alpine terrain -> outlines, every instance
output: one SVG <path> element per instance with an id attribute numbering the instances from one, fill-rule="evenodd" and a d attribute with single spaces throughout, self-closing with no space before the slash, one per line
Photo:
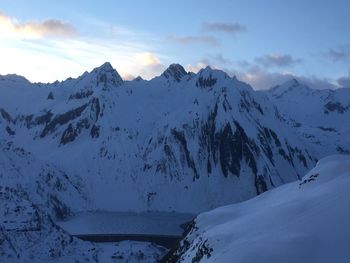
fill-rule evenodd
<path id="1" fill-rule="evenodd" d="M 324 90 L 313 89 L 295 79 L 265 91 L 256 91 L 249 85 L 221 71 L 206 66 L 197 73 L 187 72 L 180 64 L 172 64 L 159 76 L 147 81 L 139 77 L 131 81 L 124 81 L 108 62 L 74 79 L 51 83 L 31 83 L 23 77 L 15 75 L 0 75 L 0 262 L 155 262 L 165 254 L 165 248 L 146 243 L 127 241 L 106 245 L 83 241 L 72 236 L 55 223 L 85 211 L 157 211 L 200 214 L 188 227 L 183 240 L 165 256 L 166 262 L 330 262 L 340 262 L 349 255 L 345 245 L 350 243 L 350 234 L 348 230 L 350 196 L 347 191 L 349 187 L 350 119 L 350 89 Z M 318 250 L 320 254 L 306 253 Z"/>

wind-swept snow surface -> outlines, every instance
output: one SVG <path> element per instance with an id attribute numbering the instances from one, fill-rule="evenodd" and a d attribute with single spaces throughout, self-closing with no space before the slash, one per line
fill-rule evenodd
<path id="1" fill-rule="evenodd" d="M 172 253 L 167 262 L 227 262 L 262 263 L 281 262 L 288 263 L 303 262 L 308 263 L 349 262 L 350 254 L 350 229 L 349 225 L 350 219 L 350 157 L 343 155 L 334 155 L 321 160 L 302 180 L 284 185 L 245 202 L 223 207 L 201 214 L 196 218 L 191 230 L 176 251 Z"/>

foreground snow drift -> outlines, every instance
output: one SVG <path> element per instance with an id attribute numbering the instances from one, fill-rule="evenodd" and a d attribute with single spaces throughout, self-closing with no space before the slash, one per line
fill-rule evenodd
<path id="1" fill-rule="evenodd" d="M 349 208 L 350 204 L 350 157 L 335 155 L 323 159 L 300 181 L 285 185 L 245 202 L 219 208 L 198 216 L 190 232 L 181 243 L 180 247 L 168 257 L 167 262 L 274 262 L 349 262 L 350 254 L 350 212 Z"/>

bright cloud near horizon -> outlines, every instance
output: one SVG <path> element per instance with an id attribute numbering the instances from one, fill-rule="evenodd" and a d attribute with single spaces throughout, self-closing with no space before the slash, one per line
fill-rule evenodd
<path id="1" fill-rule="evenodd" d="M 350 21 L 350 2 L 345 0 L 334 1 L 326 0 L 319 2 L 308 0 L 298 0 L 289 2 L 273 0 L 259 1 L 228 0 L 210 1 L 188 1 L 182 0 L 167 2 L 156 0 L 151 2 L 102 0 L 94 3 L 78 0 L 69 2 L 65 0 L 49 2 L 42 0 L 27 1 L 21 0 L 12 1 L 0 0 L 0 74 L 14 74 L 22 75 L 34 82 L 51 82 L 81 75 L 85 71 L 90 71 L 108 60 L 124 79 L 131 79 L 139 75 L 147 79 L 159 75 L 170 63 L 181 63 L 187 70 L 195 72 L 208 65 L 226 71 L 229 75 L 234 75 L 258 89 L 274 86 L 293 77 L 297 77 L 319 88 L 332 87 L 350 87 L 350 32 L 348 28 Z"/>

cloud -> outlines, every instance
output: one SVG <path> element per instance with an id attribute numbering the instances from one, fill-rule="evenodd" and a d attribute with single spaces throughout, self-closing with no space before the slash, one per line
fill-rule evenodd
<path id="1" fill-rule="evenodd" d="M 341 77 L 337 79 L 338 86 L 339 84 L 342 87 L 346 87 L 350 88 L 350 69 L 348 75 L 348 76 Z"/>
<path id="2" fill-rule="evenodd" d="M 202 27 L 203 31 L 210 32 L 221 32 L 233 35 L 237 33 L 246 31 L 247 30 L 245 26 L 241 24 L 237 23 L 229 23 L 205 22 L 207 23 L 203 23 Z"/>
<path id="3" fill-rule="evenodd" d="M 324 54 L 334 62 L 350 62 L 350 45 L 346 45 L 336 48 L 330 49 L 326 52 Z"/>
<path id="4" fill-rule="evenodd" d="M 236 62 L 239 67 L 242 68 L 247 68 L 251 66 L 251 63 L 246 60 L 240 60 Z"/>
<path id="5" fill-rule="evenodd" d="M 136 77 L 132 74 L 126 73 L 122 75 L 121 76 L 123 80 L 125 80 L 130 81 L 135 79 Z"/>
<path id="6" fill-rule="evenodd" d="M 259 90 L 269 89 L 270 88 L 288 81 L 294 78 L 311 87 L 315 89 L 332 89 L 339 88 L 339 86 L 335 85 L 331 79 L 324 79 L 313 76 L 309 77 L 302 76 L 295 74 L 291 72 L 269 72 L 262 68 L 258 66 L 254 66 L 245 72 L 239 71 L 231 71 L 229 75 L 235 75 L 239 79 L 245 82 L 250 84 L 254 89 Z"/>
<path id="7" fill-rule="evenodd" d="M 211 68 L 216 69 L 221 69 L 232 64 L 232 61 L 229 59 L 225 57 L 220 53 L 218 53 L 214 55 L 208 55 L 207 58 L 204 58 L 200 60 L 195 64 L 194 65 L 190 64 L 187 64 L 186 67 L 187 70 L 193 72 L 197 72 L 201 69 L 207 67 L 209 64 Z"/>
<path id="8" fill-rule="evenodd" d="M 177 43 L 186 45 L 191 44 L 203 44 L 215 46 L 219 45 L 219 40 L 212 36 L 170 36 L 168 39 L 172 41 Z"/>
<path id="9" fill-rule="evenodd" d="M 221 65 L 227 65 L 232 64 L 232 61 L 229 59 L 225 57 L 220 53 L 217 54 L 212 56 L 211 55 L 211 59 L 217 63 Z"/>
<path id="10" fill-rule="evenodd" d="M 231 76 L 236 76 L 240 80 L 249 84 L 256 90 L 261 90 L 268 89 L 274 86 L 279 85 L 292 79 L 295 78 L 315 89 L 332 89 L 339 88 L 339 85 L 330 79 L 322 79 L 314 76 L 308 77 L 301 76 L 293 73 L 294 72 L 269 72 L 264 68 L 258 65 L 252 65 L 248 61 L 245 68 L 240 70 L 232 69 L 230 64 L 225 65 L 221 64 L 216 64 L 214 60 L 208 59 L 202 59 L 197 63 L 193 65 L 189 63 L 186 67 L 187 71 L 197 72 L 201 69 L 209 65 L 213 68 L 225 71 L 225 72 Z M 350 74 L 349 77 L 350 80 Z"/>
<path id="11" fill-rule="evenodd" d="M 140 61 L 143 66 L 150 66 L 159 65 L 160 63 L 160 61 L 158 57 L 152 53 L 150 52 L 145 52 L 138 55 L 137 54 L 137 59 Z"/>
<path id="12" fill-rule="evenodd" d="M 22 38 L 36 39 L 45 37 L 62 38 L 72 37 L 77 35 L 77 30 L 71 25 L 63 21 L 55 19 L 50 19 L 42 21 L 36 21 L 20 22 L 15 19 L 8 16 L 0 12 L 0 32 L 6 36 L 10 36 Z"/>
<path id="13" fill-rule="evenodd" d="M 194 65 L 190 64 L 185 65 L 186 71 L 191 72 L 197 73 L 200 70 L 208 66 L 208 64 L 204 62 L 201 61 L 199 62 L 198 63 Z"/>
<path id="14" fill-rule="evenodd" d="M 2 46 L 0 50 L 0 55 L 2 63 L 0 61 L 0 74 L 4 74 L 15 73 L 24 76 L 31 81 L 38 82 L 53 82 L 56 80 L 63 80 L 69 77 L 77 77 L 87 70 L 91 70 L 107 61 L 111 62 L 121 76 L 126 79 L 130 79 L 131 75 L 136 76 L 140 75 L 145 79 L 149 79 L 161 73 L 165 68 L 162 59 L 167 60 L 167 58 L 160 58 L 158 54 L 154 53 L 152 49 L 146 45 L 142 46 L 132 46 L 131 44 L 119 43 L 114 40 L 108 39 L 67 39 L 64 41 L 26 41 L 19 46 L 8 44 Z"/>
<path id="15" fill-rule="evenodd" d="M 255 66 L 250 69 L 249 70 L 244 72 L 240 71 L 234 71 L 229 75 L 234 75 L 239 79 L 251 85 L 253 88 L 258 90 L 267 89 L 287 81 L 295 77 L 293 74 L 289 73 L 271 73 L 264 70 L 257 66 Z"/>
<path id="16" fill-rule="evenodd" d="M 196 73 L 203 68 L 209 65 L 215 69 L 219 69 L 224 71 L 231 76 L 236 76 L 240 80 L 249 84 L 255 89 L 259 90 L 263 89 L 267 89 L 287 81 L 294 77 L 292 74 L 273 73 L 269 73 L 263 70 L 259 66 L 255 66 L 251 68 L 247 71 L 240 71 L 233 69 L 218 66 L 205 59 L 204 59 L 195 64 L 196 65 L 188 64 L 186 67 L 187 70 Z"/>
<path id="17" fill-rule="evenodd" d="M 166 67 L 160 60 L 156 55 L 150 52 L 145 52 L 138 54 L 135 56 L 135 60 L 134 64 L 138 66 L 134 66 L 134 72 L 138 72 L 138 75 L 140 75 L 145 79 L 150 79 L 157 75 L 158 75 L 166 69 Z"/>
<path id="18" fill-rule="evenodd" d="M 302 60 L 298 58 L 294 58 L 290 55 L 286 54 L 269 54 L 261 57 L 256 58 L 255 61 L 257 63 L 263 66 L 268 67 L 290 67 L 302 62 Z"/>
<path id="19" fill-rule="evenodd" d="M 0 39 L 1 43 L 0 54 L 0 74 L 15 73 L 21 75 L 34 82 L 52 82 L 56 80 L 63 80 L 69 77 L 77 77 L 87 70 L 91 70 L 107 61 L 113 65 L 123 77 L 129 79 L 140 74 L 144 79 L 149 79 L 161 73 L 165 69 L 164 62 L 169 65 L 169 58 L 157 52 L 160 41 L 159 37 L 142 32 L 138 32 L 131 29 L 113 25 L 117 30 L 111 30 L 111 24 L 103 21 L 97 21 L 88 17 L 84 21 L 88 24 L 91 31 L 100 33 L 96 35 L 85 35 L 77 34 L 75 30 L 71 30 L 71 26 L 58 20 L 47 20 L 40 22 L 20 22 L 1 13 L 0 18 Z"/>

